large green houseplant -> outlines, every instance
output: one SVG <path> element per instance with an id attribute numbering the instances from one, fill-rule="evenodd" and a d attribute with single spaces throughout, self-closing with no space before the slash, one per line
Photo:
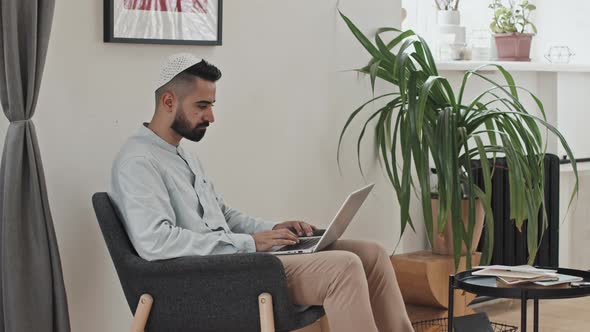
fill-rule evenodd
<path id="1" fill-rule="evenodd" d="M 401 238 L 408 225 L 414 228 L 409 212 L 412 193 L 416 192 L 422 204 L 424 220 L 429 240 L 432 244 L 434 224 L 442 231 L 448 222 L 452 223 L 453 251 L 456 266 L 458 266 L 463 244 L 467 247 L 467 267 L 471 268 L 471 251 L 475 220 L 476 199 L 483 203 L 486 219 L 485 247 L 482 252 L 481 262 L 489 265 L 493 243 L 493 217 L 491 207 L 491 179 L 497 155 L 505 157 L 509 171 L 511 218 L 520 230 L 527 219 L 527 231 L 529 263 L 533 262 L 537 252 L 539 239 L 547 226 L 544 204 L 544 159 L 546 148 L 546 136 L 551 132 L 558 137 L 572 163 L 576 180 L 570 203 L 577 193 L 577 168 L 571 150 L 561 133 L 546 121 L 543 105 L 537 97 L 526 89 L 516 85 L 511 74 L 499 65 L 484 66 L 466 72 L 457 94 L 445 77 L 440 76 L 427 42 L 410 30 L 404 32 L 394 28 L 382 28 L 377 31 L 374 44 L 345 16 L 341 14 L 349 29 L 371 56 L 369 63 L 356 71 L 369 75 L 374 97 L 354 111 L 349 117 L 341 133 L 338 149 L 339 164 L 342 139 L 350 125 L 368 105 L 378 103 L 379 107 L 366 120 L 358 138 L 357 151 L 360 166 L 360 144 L 370 123 L 375 123 L 375 146 L 377 154 L 396 193 L 400 206 Z M 430 167 L 435 166 L 438 182 L 438 218 L 434 221 L 431 200 Z M 464 93 L 473 78 L 484 79 L 490 86 L 473 99 L 467 100 Z M 521 102 L 520 94 L 525 94 L 532 99 L 541 111 L 541 116 L 532 115 Z M 504 79 L 499 83 L 480 73 L 481 68 L 495 66 Z M 375 97 L 375 84 L 377 79 L 391 85 L 394 91 Z M 480 164 L 484 184 L 481 188 L 476 185 L 473 164 L 477 159 Z M 464 224 L 461 208 L 464 199 L 468 200 L 468 219 Z M 386 43 L 382 37 L 383 33 L 397 33 L 396 37 Z M 543 212 L 541 222 L 537 219 L 541 208 Z"/>

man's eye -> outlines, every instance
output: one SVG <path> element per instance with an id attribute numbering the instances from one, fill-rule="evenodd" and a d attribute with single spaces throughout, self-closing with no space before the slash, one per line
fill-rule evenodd
<path id="1" fill-rule="evenodd" d="M 203 110 L 207 109 L 209 105 L 198 105 L 198 108 L 202 110 Z"/>

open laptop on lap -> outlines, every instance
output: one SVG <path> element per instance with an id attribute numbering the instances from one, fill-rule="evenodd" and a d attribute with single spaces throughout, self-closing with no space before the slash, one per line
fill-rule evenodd
<path id="1" fill-rule="evenodd" d="M 345 231 L 374 186 L 374 184 L 371 184 L 354 192 L 349 195 L 328 227 L 322 236 L 301 238 L 298 244 L 280 247 L 270 252 L 276 255 L 312 253 L 322 250 L 340 238 Z"/>

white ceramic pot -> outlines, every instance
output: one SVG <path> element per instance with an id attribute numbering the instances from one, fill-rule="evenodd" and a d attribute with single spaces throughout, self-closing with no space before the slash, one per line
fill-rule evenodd
<path id="1" fill-rule="evenodd" d="M 454 25 L 438 25 L 438 32 L 439 36 L 438 37 L 439 41 L 448 44 L 466 44 L 466 28 L 462 26 Z"/>
<path id="2" fill-rule="evenodd" d="M 460 13 L 459 11 L 449 10 L 441 10 L 439 11 L 438 12 L 437 19 L 437 23 L 440 25 L 460 25 Z"/>

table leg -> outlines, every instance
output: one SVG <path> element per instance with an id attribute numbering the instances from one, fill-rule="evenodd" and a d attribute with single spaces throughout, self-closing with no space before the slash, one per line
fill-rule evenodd
<path id="1" fill-rule="evenodd" d="M 447 331 L 453 331 L 454 309 L 454 277 L 452 274 L 449 278 L 449 284 L 448 305 L 448 327 Z"/>
<path id="2" fill-rule="evenodd" d="M 538 298 L 535 298 L 534 301 L 534 332 L 538 332 L 539 324 L 539 302 Z"/>
<path id="3" fill-rule="evenodd" d="M 527 295 L 525 291 L 522 291 L 521 294 L 521 332 L 526 332 L 527 326 Z"/>

